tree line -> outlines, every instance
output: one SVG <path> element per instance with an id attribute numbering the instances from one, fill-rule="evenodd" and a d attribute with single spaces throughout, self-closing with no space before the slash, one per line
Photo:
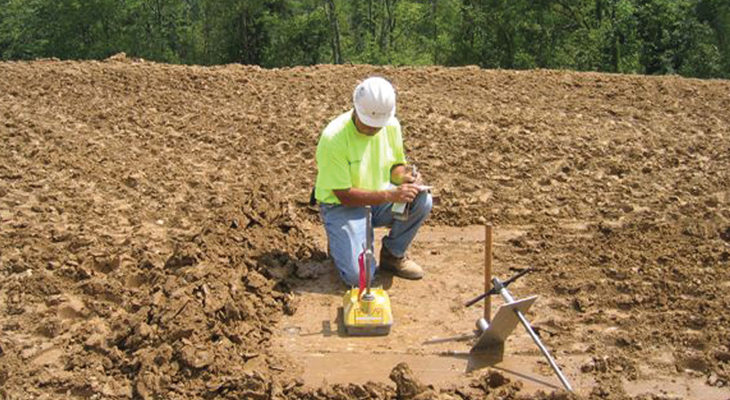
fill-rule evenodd
<path id="1" fill-rule="evenodd" d="M 730 1 L 726 0 L 0 0 L 0 59 L 19 60 L 54 57 L 65 59 L 102 59 L 119 52 L 161 62 L 208 65 L 232 63 L 254 64 L 266 67 L 280 67 L 326 63 L 356 63 L 406 65 L 478 65 L 485 68 L 523 69 L 542 68 L 646 74 L 674 74 L 705 78 L 730 78 Z"/>

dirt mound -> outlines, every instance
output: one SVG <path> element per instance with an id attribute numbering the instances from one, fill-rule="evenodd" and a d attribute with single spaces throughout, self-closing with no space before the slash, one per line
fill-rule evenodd
<path id="1" fill-rule="evenodd" d="M 436 206 L 429 224 L 458 226 L 483 222 L 528 227 L 499 256 L 505 265 L 535 265 L 540 272 L 531 289 L 561 299 L 550 306 L 584 329 L 577 330 L 561 321 L 540 321 L 541 333 L 554 349 L 579 346 L 594 357 L 582 369 L 597 378 L 594 398 L 627 398 L 620 382 L 644 374 L 637 362 L 664 345 L 674 349 L 673 361 L 653 367 L 701 377 L 713 388 L 730 386 L 730 271 L 730 139 L 730 82 L 547 71 L 518 72 L 436 68 L 317 67 L 270 70 L 235 65 L 211 68 L 162 65 L 119 57 L 100 62 L 0 63 L 0 305 L 3 334 L 0 340 L 0 389 L 5 397 L 150 398 L 420 398 L 519 398 L 519 382 L 509 382 L 493 374 L 480 375 L 469 388 L 434 391 L 410 378 L 404 365 L 394 372 L 398 385 L 336 386 L 306 390 L 283 359 L 269 350 L 271 336 L 281 315 L 297 311 L 289 285 L 298 269 L 325 256 L 308 232 L 319 217 L 306 204 L 315 174 L 314 153 L 319 132 L 329 119 L 348 108 L 351 90 L 360 78 L 383 74 L 395 82 L 408 153 L 435 189 Z"/>
<path id="2" fill-rule="evenodd" d="M 76 246 L 71 238 L 79 232 L 69 232 L 69 240 L 53 240 L 53 247 L 39 248 L 50 257 L 71 247 L 76 258 L 43 263 L 39 260 L 6 259 L 9 269 L 17 271 L 5 280 L 3 291 L 9 299 L 6 313 L 11 316 L 4 328 L 8 333 L 3 344 L 5 384 L 31 395 L 42 393 L 99 394 L 110 397 L 131 397 L 134 393 L 146 399 L 167 397 L 169 392 L 205 396 L 224 393 L 241 396 L 269 396 L 270 378 L 260 373 L 269 369 L 285 370 L 264 351 L 272 329 L 282 314 L 294 312 L 290 298 L 281 287 L 282 280 L 297 269 L 296 260 L 312 258 L 316 253 L 308 243 L 306 235 L 296 228 L 297 218 L 271 188 L 260 186 L 237 194 L 237 206 L 224 206 L 218 216 L 200 228 L 170 234 L 171 254 L 162 255 L 159 247 L 143 238 L 127 240 L 119 249 L 100 245 Z"/>

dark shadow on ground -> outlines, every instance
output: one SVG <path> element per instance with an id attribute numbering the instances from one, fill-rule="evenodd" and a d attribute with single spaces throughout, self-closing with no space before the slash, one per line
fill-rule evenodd
<path id="1" fill-rule="evenodd" d="M 343 282 L 332 260 L 323 255 L 317 255 L 313 257 L 298 260 L 287 253 L 279 253 L 275 252 L 262 254 L 256 260 L 261 272 L 265 274 L 268 278 L 280 281 L 278 286 L 295 294 L 304 292 L 334 295 L 342 295 L 351 288 Z M 393 282 L 393 275 L 389 272 L 377 270 L 372 285 L 374 287 L 381 287 L 386 290 L 391 289 Z"/>
<path id="2" fill-rule="evenodd" d="M 553 390 L 558 390 L 563 388 L 533 375 L 529 375 L 500 365 L 501 357 L 496 357 L 492 354 L 474 354 L 467 352 L 463 353 L 445 353 L 441 355 L 444 357 L 449 357 L 463 360 L 467 360 L 468 364 L 465 373 L 476 371 L 486 368 L 491 368 L 502 372 L 507 375 L 511 375 L 517 377 L 522 380 L 529 381 Z"/>

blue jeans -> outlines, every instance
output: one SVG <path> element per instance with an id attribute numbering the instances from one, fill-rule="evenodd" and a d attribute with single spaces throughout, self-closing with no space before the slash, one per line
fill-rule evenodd
<path id="1" fill-rule="evenodd" d="M 366 222 L 366 207 L 350 207 L 341 205 L 321 204 L 320 209 L 329 241 L 329 252 L 345 284 L 352 286 L 357 286 L 359 282 L 359 275 L 358 256 L 363 250 L 365 246 Z M 391 254 L 397 257 L 403 257 L 414 238 L 418 230 L 428 216 L 432 208 L 432 196 L 424 190 L 411 203 L 409 216 L 406 221 L 394 220 L 391 210 L 392 202 L 372 207 L 372 221 L 373 227 L 391 226 L 390 234 L 383 239 L 383 244 Z M 377 266 L 374 256 L 371 266 L 371 278 L 375 273 Z M 373 232 L 367 232 L 373 241 Z"/>

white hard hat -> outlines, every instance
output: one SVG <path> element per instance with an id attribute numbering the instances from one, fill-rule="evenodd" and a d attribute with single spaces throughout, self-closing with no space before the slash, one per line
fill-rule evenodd
<path id="1" fill-rule="evenodd" d="M 392 85 L 386 80 L 380 77 L 370 77 L 358 85 L 353 94 L 353 103 L 359 119 L 366 125 L 379 128 L 385 126 L 391 118 L 395 115 L 396 97 L 395 91 Z"/>

